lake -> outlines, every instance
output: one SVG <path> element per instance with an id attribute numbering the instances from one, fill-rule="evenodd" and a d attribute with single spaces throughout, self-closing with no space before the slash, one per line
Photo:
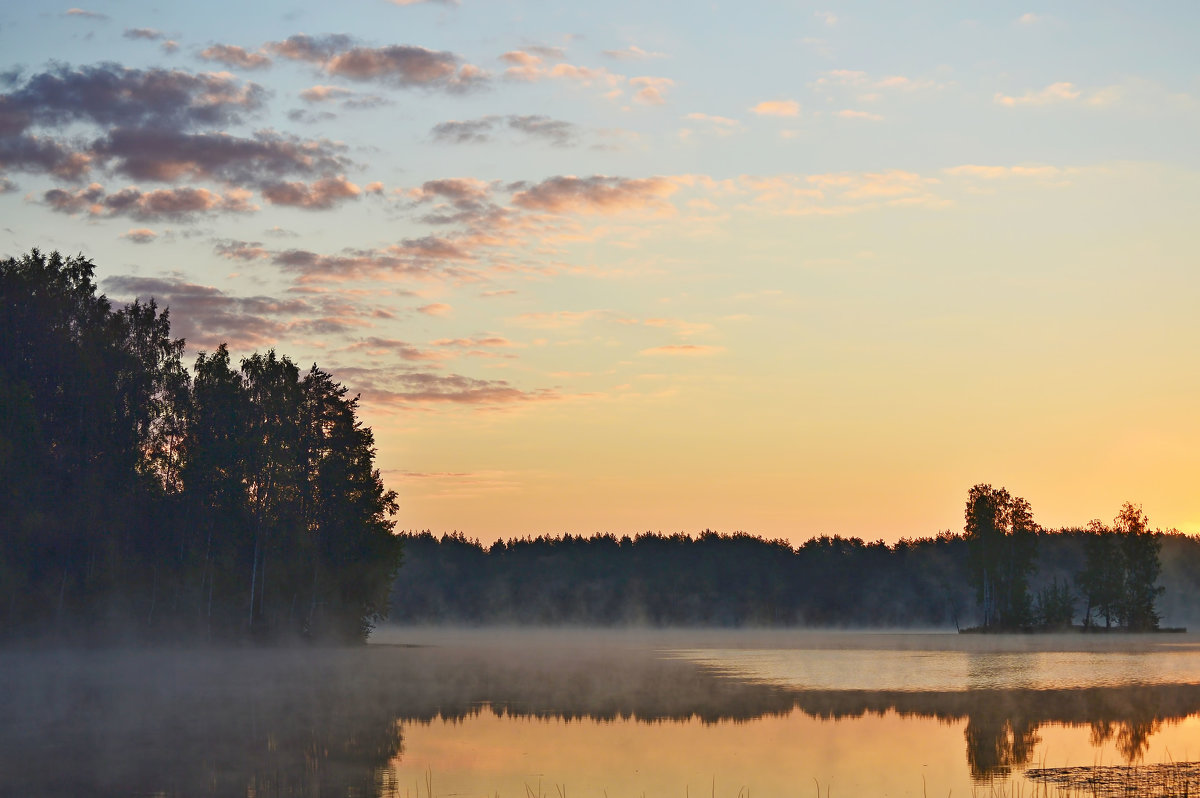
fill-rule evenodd
<path id="1" fill-rule="evenodd" d="M 1200 759 L 1200 637 L 1193 635 L 1027 636 L 739 631 L 470 631 L 386 628 L 362 649 L 0 651 L 0 795 L 41 796 L 436 796 L 549 796 L 829 796 L 1055 795 L 1065 768 L 1081 768 L 1095 782 L 1075 794 L 1114 794 L 1128 778 L 1127 764 L 1161 787 L 1161 765 L 1175 763 L 1174 785 L 1188 780 L 1185 764 Z"/>

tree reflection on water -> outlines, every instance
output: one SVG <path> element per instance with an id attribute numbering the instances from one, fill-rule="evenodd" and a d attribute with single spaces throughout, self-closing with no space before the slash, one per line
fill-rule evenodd
<path id="1" fill-rule="evenodd" d="M 1057 724 L 1089 728 L 1094 746 L 1111 741 L 1128 762 L 1137 762 L 1147 749 L 1149 737 L 1163 725 L 1200 712 L 1200 685 L 1154 685 L 1061 690 L 867 691 L 806 691 L 730 678 L 688 662 L 599 647 L 581 651 L 497 652 L 489 649 L 370 646 L 364 649 L 34 652 L 0 652 L 0 795 L 382 795 L 394 792 L 387 765 L 403 752 L 402 723 L 468 718 L 486 711 L 508 716 L 608 721 L 734 723 L 798 712 L 829 721 L 885 713 L 965 724 L 966 761 L 975 779 L 1000 777 L 1029 764 L 1042 727 Z"/>

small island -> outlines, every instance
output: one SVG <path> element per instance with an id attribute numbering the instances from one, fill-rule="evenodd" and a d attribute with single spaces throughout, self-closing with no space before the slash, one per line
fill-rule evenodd
<path id="1" fill-rule="evenodd" d="M 1110 527 L 1096 519 L 1087 524 L 1084 546 L 1085 566 L 1074 579 L 1080 596 L 1084 601 L 1082 624 L 1074 625 L 1075 595 L 1068 582 L 1055 580 L 1032 596 L 1028 583 L 1035 568 L 1040 529 L 1034 521 L 1030 503 L 1002 488 L 980 483 L 969 490 L 965 513 L 965 535 L 968 546 L 968 569 L 982 616 L 981 625 L 959 629 L 960 633 L 1043 632 L 1186 632 L 1185 627 L 1160 628 L 1156 601 L 1165 589 L 1157 584 L 1160 573 L 1161 533 L 1149 529 L 1148 519 L 1140 506 L 1126 501 Z"/>

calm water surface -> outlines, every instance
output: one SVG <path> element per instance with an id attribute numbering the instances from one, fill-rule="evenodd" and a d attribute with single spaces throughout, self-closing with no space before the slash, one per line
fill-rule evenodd
<path id="1" fill-rule="evenodd" d="M 1028 768 L 1200 761 L 1200 639 L 1189 635 L 1049 638 L 771 633 L 462 632 L 389 629 L 361 650 L 318 649 L 207 651 L 0 652 L 0 795 L 426 796 L 704 796 L 879 795 L 1032 795 Z"/>

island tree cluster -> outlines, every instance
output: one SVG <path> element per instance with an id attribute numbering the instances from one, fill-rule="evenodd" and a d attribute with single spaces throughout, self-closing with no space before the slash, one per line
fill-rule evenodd
<path id="1" fill-rule="evenodd" d="M 286 356 L 255 354 L 234 367 L 225 346 L 199 356 L 190 374 L 182 362 L 184 341 L 170 336 L 169 314 L 150 301 L 115 309 L 96 289 L 91 261 L 35 251 L 0 263 L 0 575 L 0 633 L 7 635 L 61 634 L 109 639 L 119 631 L 138 637 L 197 635 L 212 638 L 290 635 L 358 640 L 386 613 L 388 590 L 400 561 L 401 543 L 392 533 L 395 496 L 384 488 L 374 464 L 373 435 L 357 418 L 357 399 L 316 365 L 304 374 Z"/>
<path id="2" fill-rule="evenodd" d="M 1060 584 L 1057 577 L 1032 598 L 1029 583 L 1036 569 L 1040 527 L 1035 523 L 1029 503 L 1003 489 L 980 483 L 969 490 L 965 513 L 965 536 L 968 543 L 969 569 L 981 615 L 981 628 L 999 630 L 1071 627 L 1074 618 L 1076 597 L 1082 601 L 1082 627 L 1089 628 L 1101 617 L 1107 630 L 1115 624 L 1132 632 L 1158 629 L 1160 617 L 1155 604 L 1165 589 L 1157 584 L 1161 571 L 1160 552 L 1164 533 L 1149 530 L 1149 522 L 1140 506 L 1125 502 L 1110 528 L 1097 519 L 1088 523 L 1084 538 L 1084 566 L 1075 574 L 1074 591 L 1066 579 Z"/>

